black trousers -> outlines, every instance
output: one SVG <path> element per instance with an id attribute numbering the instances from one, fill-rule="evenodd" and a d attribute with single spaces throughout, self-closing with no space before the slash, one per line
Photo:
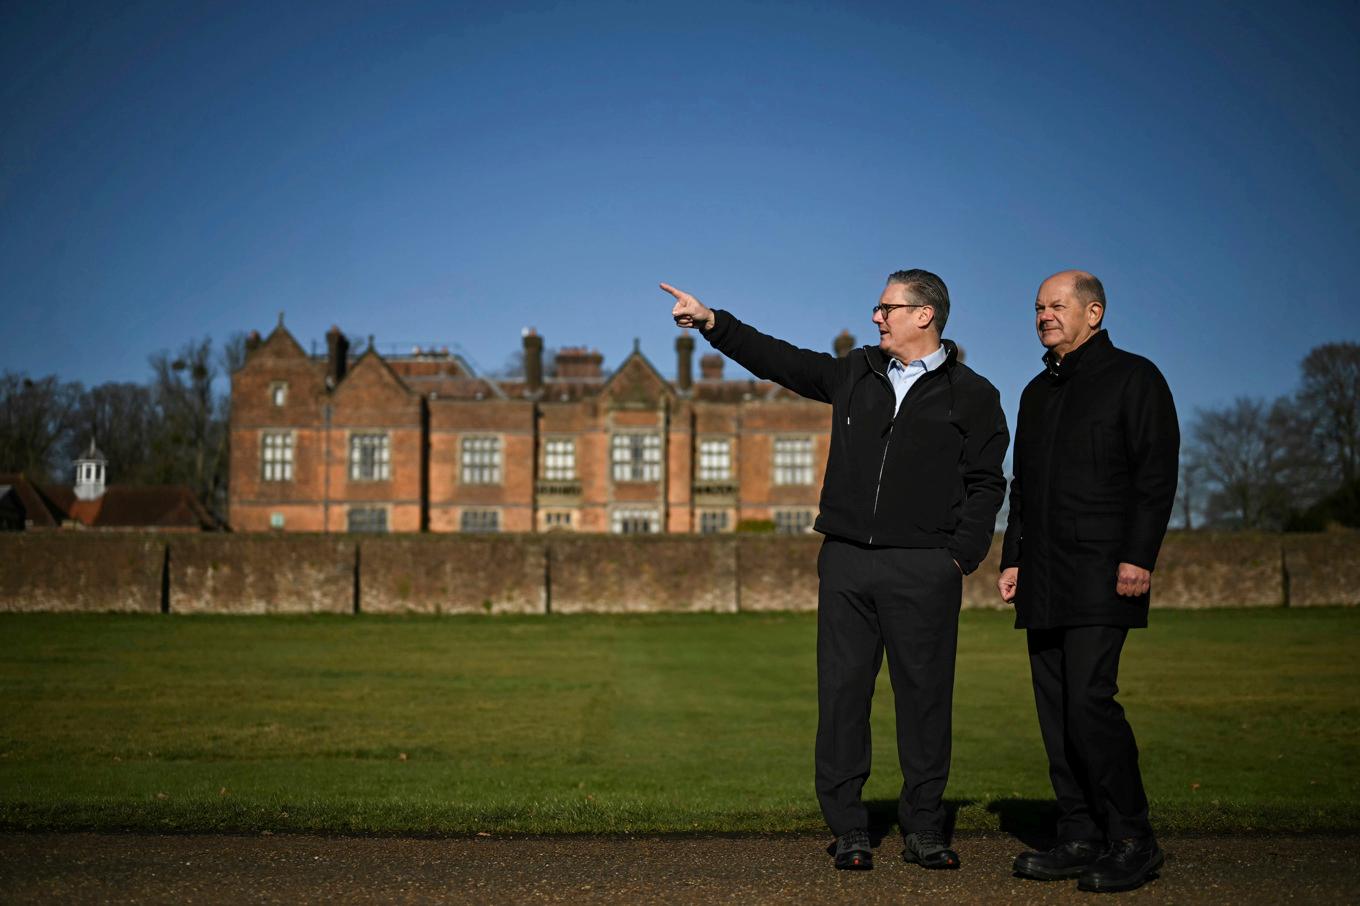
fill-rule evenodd
<path id="1" fill-rule="evenodd" d="M 868 825 L 868 816 L 860 795 L 871 770 L 870 710 L 876 678 L 886 651 L 895 700 L 898 753 L 904 781 L 899 801 L 899 820 L 903 833 L 944 827 L 942 800 L 950 766 L 953 681 L 962 586 L 961 573 L 946 550 L 871 547 L 828 537 L 820 551 L 817 655 L 819 717 L 815 749 L 815 786 L 824 817 L 835 835 Z"/>
<path id="2" fill-rule="evenodd" d="M 1059 810 L 1058 841 L 1119 839 L 1152 835 L 1148 805 L 1138 765 L 1138 748 L 1122 707 L 1115 700 L 1119 660 L 1128 629 L 1114 626 L 1083 626 L 1027 631 L 1030 664 L 1039 722 Z"/>

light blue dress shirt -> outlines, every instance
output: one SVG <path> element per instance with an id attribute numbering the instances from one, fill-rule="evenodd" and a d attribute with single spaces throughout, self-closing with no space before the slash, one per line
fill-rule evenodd
<path id="1" fill-rule="evenodd" d="M 900 409 L 902 402 L 913 384 L 929 371 L 933 371 L 942 365 L 947 357 L 947 350 L 942 345 L 934 351 L 921 359 L 914 360 L 904 366 L 896 357 L 890 360 L 886 374 L 892 385 L 896 397 L 895 414 Z"/>

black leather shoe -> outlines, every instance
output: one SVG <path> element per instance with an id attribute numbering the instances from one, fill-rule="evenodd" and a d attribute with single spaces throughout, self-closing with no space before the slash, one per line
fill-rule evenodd
<path id="1" fill-rule="evenodd" d="M 873 858 L 870 838 L 864 829 L 855 829 L 838 836 L 835 843 L 835 867 L 839 870 L 869 870 L 873 868 Z"/>
<path id="2" fill-rule="evenodd" d="M 1017 856 L 1013 865 L 1014 873 L 1025 878 L 1048 881 L 1078 877 L 1081 873 L 1100 858 L 1106 848 L 1102 842 L 1094 840 L 1076 840 L 1059 844 L 1046 851 L 1026 851 Z"/>
<path id="3" fill-rule="evenodd" d="M 1080 890 L 1094 892 L 1111 892 L 1131 890 L 1156 877 L 1165 857 L 1152 836 L 1138 838 L 1130 838 L 1113 841 L 1102 856 L 1081 873 L 1077 884 Z"/>
<path id="4" fill-rule="evenodd" d="M 959 869 L 960 860 L 956 852 L 946 846 L 943 834 L 932 829 L 905 834 L 904 839 L 904 848 L 903 857 L 906 862 L 918 864 L 929 869 Z"/>

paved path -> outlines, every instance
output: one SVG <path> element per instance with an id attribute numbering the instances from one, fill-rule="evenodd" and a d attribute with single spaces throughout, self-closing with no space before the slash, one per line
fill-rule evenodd
<path id="1" fill-rule="evenodd" d="M 878 869 L 867 873 L 835 873 L 818 837 L 484 837 L 449 839 L 342 838 L 306 836 L 168 836 L 85 834 L 0 834 L 0 901 L 7 903 L 722 903 L 1062 903 L 1109 899 L 1076 891 L 1074 882 L 1040 883 L 1013 878 L 1008 867 L 1021 844 L 1006 835 L 966 836 L 955 841 L 964 866 L 957 872 L 928 872 L 900 861 L 897 837 L 888 837 L 877 850 Z M 1360 837 L 1166 838 L 1167 863 L 1162 878 L 1122 898 L 1132 903 L 1343 903 L 1360 901 Z"/>

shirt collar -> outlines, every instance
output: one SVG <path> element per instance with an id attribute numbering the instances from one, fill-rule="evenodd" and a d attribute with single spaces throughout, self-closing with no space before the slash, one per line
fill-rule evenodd
<path id="1" fill-rule="evenodd" d="M 903 363 L 895 357 L 891 358 L 888 367 L 891 371 L 894 367 L 901 368 L 905 373 L 911 365 L 919 364 L 926 372 L 935 370 L 943 364 L 947 357 L 947 351 L 942 343 L 935 351 L 917 360 L 907 363 Z"/>

